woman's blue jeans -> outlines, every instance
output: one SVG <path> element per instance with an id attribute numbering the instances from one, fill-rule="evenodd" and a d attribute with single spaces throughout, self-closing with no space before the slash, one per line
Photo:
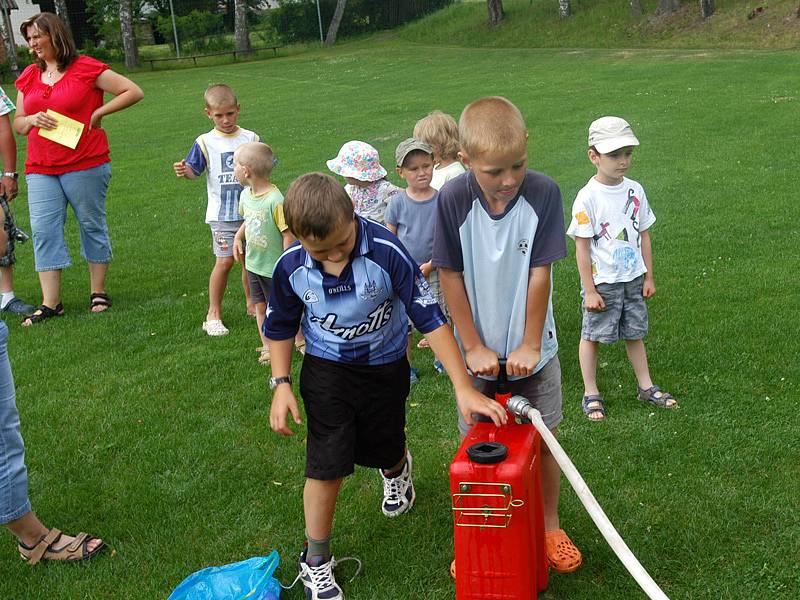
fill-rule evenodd
<path id="1" fill-rule="evenodd" d="M 111 174 L 111 163 L 105 163 L 93 168 L 69 172 L 59 175 L 27 174 L 26 179 L 28 190 L 28 202 L 33 240 L 36 272 L 58 270 L 72 265 L 65 239 L 64 230 L 67 215 L 67 206 L 71 206 L 79 226 L 81 254 L 90 263 L 107 263 L 111 261 L 112 252 L 106 217 L 106 196 Z"/>

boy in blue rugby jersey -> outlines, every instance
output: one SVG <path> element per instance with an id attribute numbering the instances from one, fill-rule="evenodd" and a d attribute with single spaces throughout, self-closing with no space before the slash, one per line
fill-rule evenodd
<path id="1" fill-rule="evenodd" d="M 308 421 L 306 476 L 304 506 L 308 546 L 300 556 L 300 576 L 309 597 L 330 600 L 344 598 L 331 572 L 336 563 L 330 552 L 330 538 L 337 496 L 344 477 L 352 473 L 356 464 L 379 469 L 384 484 L 383 513 L 392 518 L 409 510 L 416 499 L 411 477 L 412 461 L 405 444 L 405 401 L 409 391 L 409 366 L 406 356 L 408 318 L 427 338 L 452 381 L 460 411 L 469 423 L 474 412 L 490 418 L 498 425 L 507 419 L 502 406 L 473 389 L 452 333 L 415 261 L 394 235 L 383 226 L 355 215 L 352 202 L 337 180 L 325 174 L 313 173 L 299 177 L 288 188 L 284 203 L 285 222 L 301 244 L 288 248 L 276 264 L 263 334 L 268 338 L 272 362 L 270 426 L 279 435 L 292 435 L 287 416 L 300 425 L 300 415 L 290 378 L 293 338 L 300 324 L 306 339 L 306 353 L 299 381 Z"/>

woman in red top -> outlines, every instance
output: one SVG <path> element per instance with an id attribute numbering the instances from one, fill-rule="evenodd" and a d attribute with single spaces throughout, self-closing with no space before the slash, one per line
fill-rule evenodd
<path id="1" fill-rule="evenodd" d="M 28 136 L 26 171 L 35 260 L 43 296 L 42 305 L 22 322 L 27 326 L 65 313 L 60 298 L 61 270 L 72 263 L 63 236 L 68 204 L 71 206 L 79 224 L 82 254 L 89 264 L 90 284 L 90 311 L 100 313 L 112 305 L 105 289 L 106 272 L 112 256 L 105 211 L 106 194 L 111 172 L 107 135 L 100 125 L 102 117 L 132 105 L 143 97 L 143 92 L 136 84 L 91 57 L 78 55 L 70 33 L 55 14 L 42 13 L 25 21 L 20 29 L 35 57 L 35 63 L 27 67 L 15 82 L 18 92 L 14 129 L 19 134 Z M 46 130 L 55 130 L 63 115 L 83 125 L 75 149 L 43 136 Z M 111 94 L 113 98 L 104 104 L 104 92 Z"/>

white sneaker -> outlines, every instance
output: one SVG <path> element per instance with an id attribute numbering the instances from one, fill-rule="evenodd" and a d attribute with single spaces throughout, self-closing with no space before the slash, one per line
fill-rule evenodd
<path id="1" fill-rule="evenodd" d="M 412 470 L 412 458 L 410 452 L 406 451 L 406 463 L 398 476 L 391 478 L 386 477 L 382 469 L 378 469 L 383 480 L 384 492 L 384 496 L 382 504 L 382 513 L 389 517 L 396 517 L 408 511 L 413 505 L 415 501 L 415 492 L 411 476 Z"/>
<path id="2" fill-rule="evenodd" d="M 202 329 L 210 336 L 222 336 L 226 335 L 230 332 L 224 325 L 221 320 L 208 320 L 203 322 Z"/>
<path id="3" fill-rule="evenodd" d="M 306 550 L 301 553 L 299 564 L 300 571 L 299 577 L 305 589 L 304 591 L 306 600 L 344 600 L 343 592 L 336 582 L 333 573 L 333 569 L 336 565 L 336 561 L 332 555 L 327 562 L 314 566 L 310 566 L 306 561 Z"/>

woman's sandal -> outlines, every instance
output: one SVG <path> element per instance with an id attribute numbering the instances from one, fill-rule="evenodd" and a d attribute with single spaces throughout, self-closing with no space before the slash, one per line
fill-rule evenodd
<path id="1" fill-rule="evenodd" d="M 97 539 L 84 532 L 77 535 L 72 542 L 59 548 L 53 547 L 63 535 L 59 529 L 53 528 L 33 546 L 29 547 L 20 542 L 17 547 L 21 557 L 28 565 L 33 566 L 42 560 L 75 561 L 87 560 L 101 551 L 106 545 L 102 542 L 90 552 L 88 548 L 91 541 Z"/>
<path id="2" fill-rule="evenodd" d="M 110 296 L 103 292 L 96 292 L 90 294 L 90 303 L 89 308 L 91 313 L 102 313 L 112 306 L 112 302 Z M 103 307 L 102 310 L 93 310 L 97 307 Z"/>
<path id="3" fill-rule="evenodd" d="M 546 553 L 549 566 L 555 571 L 559 573 L 568 573 L 573 572 L 579 568 L 582 563 L 582 556 L 580 552 L 562 529 L 551 531 L 545 531 Z"/>
<path id="4" fill-rule="evenodd" d="M 60 301 L 55 308 L 51 308 L 45 305 L 41 305 L 31 314 L 25 317 L 22 322 L 22 326 L 27 327 L 54 317 L 62 317 L 65 313 L 63 305 Z"/>
<path id="5" fill-rule="evenodd" d="M 673 409 L 677 407 L 677 400 L 670 394 L 662 391 L 657 385 L 654 385 L 648 389 L 641 388 L 637 386 L 638 392 L 638 398 L 640 401 L 647 402 L 656 406 L 668 409 Z M 670 399 L 673 403 L 669 403 Z"/>
<path id="6" fill-rule="evenodd" d="M 605 411 L 603 399 L 602 395 L 596 394 L 598 395 L 584 395 L 582 401 L 582 409 L 584 413 L 590 421 L 602 421 L 605 417 Z M 601 415 L 598 417 L 593 417 L 593 415 Z"/>

